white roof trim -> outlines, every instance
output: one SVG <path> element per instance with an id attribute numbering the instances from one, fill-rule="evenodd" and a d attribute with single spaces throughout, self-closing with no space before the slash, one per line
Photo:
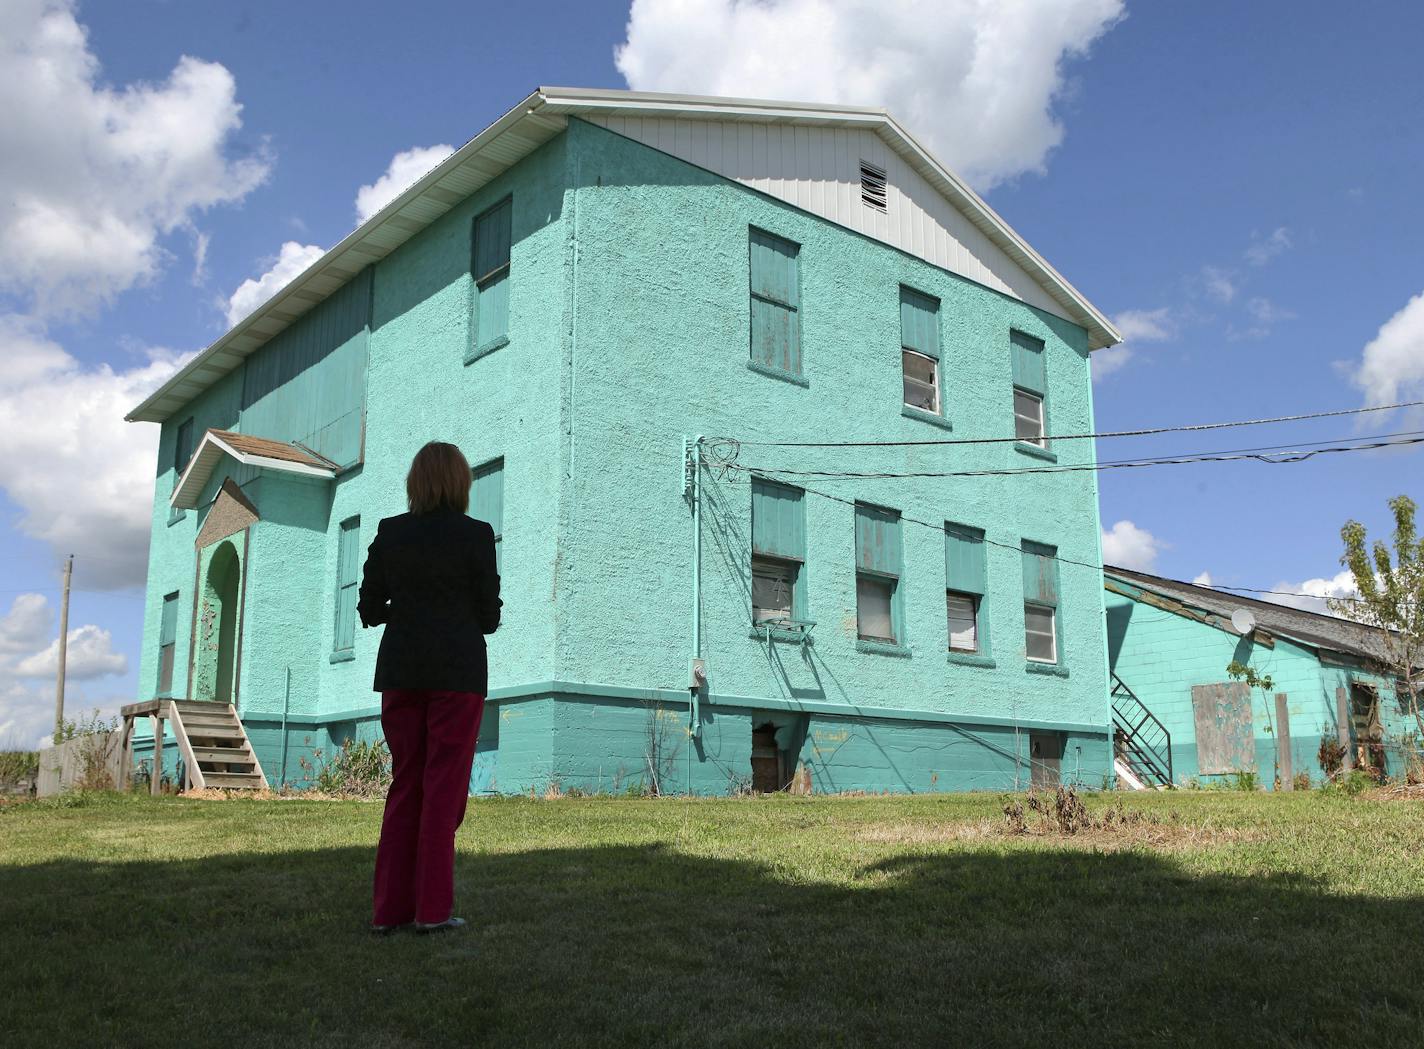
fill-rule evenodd
<path id="1" fill-rule="evenodd" d="M 329 480 L 336 476 L 337 470 L 333 467 L 324 467 L 242 452 L 215 435 L 212 431 L 207 431 L 175 487 L 170 498 L 170 506 L 175 509 L 196 509 L 201 492 L 224 454 L 243 465 Z"/>
<path id="2" fill-rule="evenodd" d="M 198 355 L 126 416 L 127 421 L 163 422 L 223 376 L 236 369 L 245 358 L 371 264 L 388 255 L 463 200 L 563 130 L 569 116 L 595 112 L 810 124 L 864 128 L 873 130 L 1045 289 L 1069 317 L 1088 331 L 1090 348 L 1101 348 L 1122 341 L 1115 327 L 966 184 L 938 162 L 884 109 L 733 98 L 574 88 L 540 87 L 390 202 L 271 298 Z"/>

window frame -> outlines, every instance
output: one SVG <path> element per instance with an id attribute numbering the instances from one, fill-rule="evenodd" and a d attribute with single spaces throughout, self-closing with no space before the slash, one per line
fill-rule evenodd
<path id="1" fill-rule="evenodd" d="M 1057 607 L 1025 601 L 1025 657 L 1028 662 L 1045 665 L 1059 665 L 1060 657 L 1057 633 L 1058 633 Z M 1030 636 L 1044 636 L 1044 632 L 1030 629 L 1030 613 L 1046 614 L 1048 618 L 1048 632 L 1051 654 L 1049 659 L 1029 654 L 1028 640 Z"/>
<path id="2" fill-rule="evenodd" d="M 494 534 L 494 542 L 497 572 L 503 575 L 502 560 L 502 543 L 505 512 L 506 472 L 506 456 L 500 455 L 483 462 L 471 468 L 471 506 L 468 514 L 471 518 L 489 524 Z M 477 482 L 483 477 L 487 477 L 498 473 L 499 481 L 499 519 L 497 523 L 475 515 L 474 510 L 474 493 Z"/>
<path id="3" fill-rule="evenodd" d="M 752 584 L 751 599 L 752 621 L 754 627 L 790 627 L 800 621 L 800 580 L 802 563 L 791 559 L 754 552 L 751 556 L 751 568 Z M 765 577 L 773 573 L 785 579 L 789 587 L 785 615 L 771 617 L 758 616 L 756 581 L 758 575 Z"/>
<path id="4" fill-rule="evenodd" d="M 865 570 L 856 570 L 856 618 L 857 640 L 867 642 L 895 646 L 903 645 L 903 630 L 897 608 L 897 598 L 899 590 L 899 578 L 894 576 Z M 861 589 L 863 583 L 886 586 L 886 608 L 891 636 L 867 634 L 862 628 Z"/>
<path id="5" fill-rule="evenodd" d="M 164 595 L 160 608 L 160 619 L 158 669 L 156 693 L 157 697 L 171 697 L 176 663 L 177 614 L 181 591 L 174 591 Z M 172 623 L 170 636 L 168 620 L 170 606 L 172 610 Z"/>
<path id="6" fill-rule="evenodd" d="M 1045 409 L 1046 398 L 1041 394 L 1023 387 L 1015 385 L 1013 389 L 1014 395 L 1013 413 L 1015 424 L 1015 441 L 1046 450 L 1048 445 L 1046 434 Z M 1019 400 L 1020 396 L 1032 399 L 1037 406 L 1037 437 L 1031 438 L 1020 435 L 1018 426 L 1019 420 L 1030 418 L 1019 413 Z"/>
<path id="7" fill-rule="evenodd" d="M 948 628 L 948 651 L 952 652 L 977 655 L 982 654 L 983 645 L 980 640 L 980 608 L 984 596 L 953 589 L 946 587 L 946 616 Z M 954 617 L 950 610 L 950 602 L 955 600 L 968 601 L 970 611 L 968 620 L 972 627 L 973 639 L 973 648 L 956 647 L 954 643 Z"/>
<path id="8" fill-rule="evenodd" d="M 913 410 L 935 415 L 942 415 L 939 362 L 937 358 L 918 350 L 902 346 L 902 398 L 904 406 Z M 921 386 L 929 385 L 932 396 L 932 407 L 927 408 L 913 403 L 904 397 L 904 387 L 912 383 Z M 911 378 L 909 371 L 905 366 L 907 357 L 914 357 L 929 363 L 931 376 L 928 384 L 921 380 Z"/>

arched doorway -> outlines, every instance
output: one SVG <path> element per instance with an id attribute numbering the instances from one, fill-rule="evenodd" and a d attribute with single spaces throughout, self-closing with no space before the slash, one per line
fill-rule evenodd
<path id="1" fill-rule="evenodd" d="M 201 616 L 201 657 L 195 698 L 234 704 L 239 630 L 241 589 L 241 563 L 236 548 L 230 540 L 224 540 L 215 547 L 209 559 L 204 582 Z"/>

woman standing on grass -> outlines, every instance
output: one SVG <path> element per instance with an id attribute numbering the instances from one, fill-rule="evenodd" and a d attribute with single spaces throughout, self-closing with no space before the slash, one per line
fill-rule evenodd
<path id="1" fill-rule="evenodd" d="M 462 453 L 452 444 L 431 441 L 416 454 L 406 480 L 409 513 L 381 520 L 365 564 L 357 609 L 364 627 L 386 624 L 377 659 L 373 689 L 382 693 L 382 726 L 393 760 L 393 780 L 387 797 L 375 867 L 372 931 L 384 934 L 412 924 L 417 933 L 462 928 L 465 920 L 452 916 L 455 831 L 464 818 L 473 758 L 487 690 L 486 635 L 498 629 L 501 605 L 492 526 L 466 516 L 472 472 Z"/>

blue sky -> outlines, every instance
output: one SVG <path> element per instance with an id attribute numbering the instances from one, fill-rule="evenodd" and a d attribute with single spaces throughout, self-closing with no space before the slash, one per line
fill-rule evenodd
<path id="1" fill-rule="evenodd" d="M 115 521 L 143 516 L 151 498 L 151 439 L 112 421 L 115 405 L 223 332 L 233 292 L 272 269 L 283 249 L 325 249 L 355 227 L 357 189 L 377 183 L 399 152 L 466 141 L 536 85 L 625 86 L 886 105 L 949 164 L 969 173 L 999 212 L 1132 337 L 1102 365 L 1094 386 L 1099 430 L 1354 407 L 1393 391 L 1406 400 L 1424 391 L 1424 303 L 1381 332 L 1424 289 L 1417 173 L 1424 167 L 1424 84 L 1416 54 L 1424 13 L 1417 3 L 1372 3 L 1369 18 L 1341 19 L 1337 5 L 1291 2 L 1159 4 L 1064 0 L 1025 19 L 975 0 L 943 0 L 928 23 L 908 5 L 780 0 L 758 9 L 719 0 L 634 5 L 618 1 L 544 5 L 537 19 L 516 5 L 407 1 L 394 19 L 387 4 L 351 2 L 187 4 L 163 0 L 110 4 L 17 0 L 0 22 L 0 185 L 84 209 L 112 191 L 112 213 L 153 242 L 110 260 L 90 245 L 76 252 L 0 226 L 10 269 L 0 268 L 0 369 L 0 440 L 19 463 L 0 468 L 0 738 L 32 735 L 51 693 L 39 657 L 53 635 L 58 554 L 78 553 L 71 629 L 86 628 L 74 705 L 130 699 L 137 688 L 142 544 Z M 1388 496 L 1418 491 L 1419 452 L 1353 454 L 1293 466 L 1205 465 L 1103 473 L 1102 516 L 1113 553 L 1163 574 L 1247 586 L 1324 589 L 1339 570 L 1339 526 L 1352 515 L 1382 534 Z M 176 161 L 137 180 L 118 158 L 70 186 L 66 179 L 96 154 L 92 141 L 72 140 L 65 112 L 123 114 L 147 89 L 166 117 L 143 128 Z M 1124 440 L 1101 445 L 1102 458 L 1356 436 L 1357 422 L 1346 419 L 1278 429 Z M 23 89 L 40 33 L 75 63 L 42 112 Z M 1357 381 L 1365 347 L 1379 338 L 1367 384 Z M 1406 416 L 1364 424 L 1381 432 L 1411 429 Z M 950 55 L 970 53 L 977 77 L 962 77 Z M 64 18 L 87 29 L 87 40 L 62 35 Z"/>

